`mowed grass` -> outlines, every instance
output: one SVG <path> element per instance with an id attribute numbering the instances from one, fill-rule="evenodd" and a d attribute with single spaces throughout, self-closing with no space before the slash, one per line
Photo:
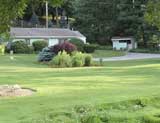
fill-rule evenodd
<path id="1" fill-rule="evenodd" d="M 24 87 L 35 89 L 38 91 L 32 96 L 27 97 L 9 98 L 0 98 L 0 123 L 50 123 L 49 121 L 45 121 L 40 122 L 39 119 L 44 119 L 49 116 L 51 118 L 50 114 L 65 112 L 72 112 L 73 108 L 78 105 L 86 105 L 93 106 L 101 105 L 105 104 L 106 105 L 110 104 L 119 105 L 119 102 L 144 98 L 145 99 L 150 99 L 155 97 L 159 97 L 160 93 L 160 59 L 141 60 L 133 61 L 110 62 L 106 62 L 104 67 L 75 68 L 68 68 L 62 69 L 54 68 L 50 68 L 47 66 L 36 63 L 36 55 L 16 55 L 14 60 L 10 60 L 10 58 L 7 54 L 6 56 L 0 56 L 0 85 L 9 84 L 18 84 Z M 158 108 L 149 106 L 145 109 L 131 112 L 129 109 L 124 110 L 123 108 L 116 109 L 112 108 L 109 109 L 109 115 L 120 118 L 127 118 L 129 117 L 133 119 L 140 116 L 147 115 L 155 113 L 160 112 Z M 118 123 L 121 121 L 114 121 L 110 120 L 110 123 Z M 71 123 L 66 120 L 66 123 Z M 132 123 L 130 122 L 124 121 L 127 123 Z M 64 119 L 63 117 L 60 119 Z M 134 123 L 135 121 L 131 122 Z"/>
<path id="2" fill-rule="evenodd" d="M 96 50 L 93 54 L 92 53 L 93 57 L 99 58 L 103 58 L 112 57 L 122 56 L 126 55 L 126 52 L 122 51 L 118 51 L 108 50 Z"/>

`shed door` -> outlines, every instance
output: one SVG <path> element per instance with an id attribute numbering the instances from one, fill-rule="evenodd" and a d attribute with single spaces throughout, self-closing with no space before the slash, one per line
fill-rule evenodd
<path id="1" fill-rule="evenodd" d="M 49 46 L 53 46 L 59 43 L 59 40 L 57 39 L 49 39 Z"/>

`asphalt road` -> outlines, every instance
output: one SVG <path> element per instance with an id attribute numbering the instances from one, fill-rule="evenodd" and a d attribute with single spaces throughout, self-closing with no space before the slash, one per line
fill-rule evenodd
<path id="1" fill-rule="evenodd" d="M 106 58 L 102 58 L 104 62 L 105 61 L 116 61 L 131 60 L 146 59 L 159 58 L 160 58 L 160 54 L 155 54 L 141 53 L 126 53 L 128 54 L 124 56 L 114 57 Z M 100 58 L 94 58 L 95 61 L 99 61 Z"/>

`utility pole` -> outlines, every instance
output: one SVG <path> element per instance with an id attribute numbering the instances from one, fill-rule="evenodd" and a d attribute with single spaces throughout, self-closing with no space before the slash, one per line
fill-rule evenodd
<path id="1" fill-rule="evenodd" d="M 48 28 L 48 1 L 46 1 L 46 28 Z"/>
<path id="2" fill-rule="evenodd" d="M 135 0 L 132 0 L 133 6 L 134 9 L 135 7 Z"/>

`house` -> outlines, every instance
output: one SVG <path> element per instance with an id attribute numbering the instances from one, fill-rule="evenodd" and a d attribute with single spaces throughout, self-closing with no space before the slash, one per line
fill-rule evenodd
<path id="1" fill-rule="evenodd" d="M 86 37 L 83 35 L 78 31 L 73 31 L 69 29 L 50 28 L 11 28 L 10 32 L 11 38 L 13 42 L 21 40 L 24 41 L 26 41 L 28 45 L 32 45 L 33 42 L 41 40 L 44 40 L 48 42 L 49 46 L 53 46 L 54 45 L 62 42 L 66 40 L 68 40 L 74 38 L 82 40 L 85 44 L 86 42 Z"/>
<path id="2" fill-rule="evenodd" d="M 137 47 L 137 43 L 133 37 L 114 37 L 111 39 L 113 44 L 113 49 L 120 50 L 127 50 L 136 49 Z"/>

